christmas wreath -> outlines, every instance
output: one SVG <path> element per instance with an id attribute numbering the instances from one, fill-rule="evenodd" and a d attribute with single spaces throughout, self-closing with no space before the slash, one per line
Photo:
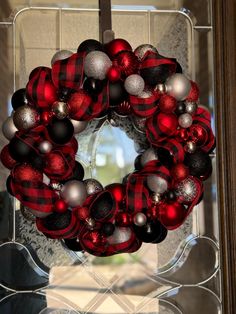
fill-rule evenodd
<path id="1" fill-rule="evenodd" d="M 115 39 L 104 45 L 90 38 L 80 44 L 76 54 L 66 50 L 61 50 L 54 55 L 51 62 L 52 67 L 39 66 L 31 72 L 26 88 L 19 89 L 13 95 L 11 101 L 14 112 L 3 124 L 2 130 L 9 143 L 1 150 L 1 162 L 11 171 L 6 183 L 8 192 L 19 200 L 23 206 L 35 216 L 37 229 L 50 238 L 63 240 L 69 249 L 77 251 L 84 250 L 96 256 L 106 256 L 126 252 L 130 253 L 138 250 L 143 242 L 158 243 L 164 240 L 168 232 L 181 226 L 195 205 L 199 203 L 203 194 L 203 182 L 210 176 L 212 169 L 210 154 L 215 146 L 215 139 L 211 128 L 210 113 L 203 107 L 199 105 L 199 92 L 197 84 L 186 77 L 176 59 L 165 57 L 159 54 L 156 48 L 148 44 L 141 45 L 133 51 L 129 43 L 123 39 Z M 75 135 L 83 131 L 90 121 L 114 113 L 136 119 L 136 127 L 140 134 L 144 134 L 148 147 L 135 159 L 135 170 L 124 177 L 122 183 L 114 183 L 104 187 L 94 178 L 84 180 L 84 170 L 82 165 L 74 158 L 79 147 Z"/>

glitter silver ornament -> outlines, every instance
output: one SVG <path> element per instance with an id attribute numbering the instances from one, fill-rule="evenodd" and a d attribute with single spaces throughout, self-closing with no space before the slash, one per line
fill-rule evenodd
<path id="1" fill-rule="evenodd" d="M 191 84 L 187 77 L 185 75 L 178 73 L 175 74 L 168 78 L 165 84 L 167 93 L 176 98 L 176 100 L 180 101 L 185 99 L 188 95 L 190 91 L 191 87 Z"/>
<path id="2" fill-rule="evenodd" d="M 132 233 L 130 228 L 126 227 L 116 227 L 114 232 L 111 236 L 107 237 L 107 240 L 109 244 L 113 245 L 118 244 L 129 241 L 129 240 L 131 237 Z"/>
<path id="3" fill-rule="evenodd" d="M 182 201 L 188 202 L 192 202 L 195 198 L 197 195 L 197 188 L 195 183 L 193 179 L 189 178 L 186 178 L 186 179 L 182 181 L 177 185 L 176 190 L 176 195 L 181 199 L 182 197 Z"/>
<path id="4" fill-rule="evenodd" d="M 190 153 L 194 153 L 196 151 L 197 147 L 196 143 L 192 142 L 193 141 L 188 141 L 185 146 L 184 148 L 186 152 Z"/>
<path id="5" fill-rule="evenodd" d="M 26 105 L 23 105 L 16 110 L 13 116 L 13 121 L 15 125 L 18 130 L 27 130 L 31 128 L 36 127 L 39 121 L 39 115 L 37 111 L 38 110 L 36 110 L 30 106 Z"/>
<path id="6" fill-rule="evenodd" d="M 93 218 L 89 218 L 85 220 L 88 228 L 91 230 L 94 229 L 96 223 L 94 219 Z"/>
<path id="7" fill-rule="evenodd" d="M 141 159 L 141 164 L 143 168 L 149 161 L 155 160 L 158 160 L 158 158 L 157 154 L 153 148 L 149 148 L 142 154 Z"/>
<path id="8" fill-rule="evenodd" d="M 138 59 L 141 61 L 146 53 L 148 51 L 155 52 L 153 53 L 158 53 L 157 49 L 152 45 L 150 44 L 143 44 L 139 46 L 134 50 L 134 54 L 138 57 Z"/>
<path id="9" fill-rule="evenodd" d="M 136 116 L 132 116 L 132 123 L 136 131 L 141 132 L 139 133 L 145 134 L 146 128 L 146 120 L 148 119 Z"/>
<path id="10" fill-rule="evenodd" d="M 6 139 L 11 140 L 14 136 L 16 131 L 18 131 L 13 121 L 13 118 L 11 117 L 9 117 L 3 122 L 2 127 L 2 132 Z"/>
<path id="11" fill-rule="evenodd" d="M 147 177 L 147 185 L 150 190 L 156 193 L 163 194 L 168 188 L 168 184 L 166 180 L 158 176 L 155 175 L 151 175 Z"/>
<path id="12" fill-rule="evenodd" d="M 68 111 L 69 113 L 68 107 L 65 102 L 59 101 L 57 101 L 53 103 L 51 109 L 52 111 L 58 119 L 63 119 L 67 117 L 68 115 Z"/>
<path id="13" fill-rule="evenodd" d="M 166 88 L 164 84 L 157 84 L 154 89 L 154 91 L 158 91 L 161 95 L 162 94 L 166 92 Z"/>
<path id="14" fill-rule="evenodd" d="M 147 89 L 142 90 L 144 91 L 139 95 L 139 98 L 145 98 L 143 99 L 147 98 L 150 98 L 153 94 L 153 92 L 149 89 L 145 88 Z"/>
<path id="15" fill-rule="evenodd" d="M 51 60 L 51 67 L 56 61 L 60 60 L 63 60 L 70 57 L 72 54 L 73 56 L 73 52 L 72 52 L 68 50 L 61 50 L 57 52 L 53 55 L 53 56 Z"/>
<path id="16" fill-rule="evenodd" d="M 74 127 L 74 133 L 76 134 L 80 133 L 85 130 L 88 124 L 88 122 L 86 121 L 79 121 L 71 119 L 71 121 Z"/>
<path id="17" fill-rule="evenodd" d="M 134 224 L 141 227 L 142 226 L 146 225 L 147 221 L 147 219 L 146 215 L 140 212 L 141 213 L 137 213 L 134 217 L 133 220 Z"/>
<path id="18" fill-rule="evenodd" d="M 86 55 L 84 62 L 84 72 L 86 76 L 95 78 L 96 79 L 102 80 L 106 78 L 106 74 L 109 68 L 111 67 L 112 63 L 108 56 L 103 52 L 101 51 L 92 51 Z"/>
<path id="19" fill-rule="evenodd" d="M 186 107 L 185 108 L 186 113 L 193 115 L 197 110 L 198 106 L 196 102 L 185 102 Z"/>
<path id="20" fill-rule="evenodd" d="M 138 96 L 143 92 L 145 85 L 144 79 L 139 75 L 137 74 L 132 74 L 125 79 L 124 86 L 127 92 L 131 95 Z"/>
<path id="21" fill-rule="evenodd" d="M 179 125 L 183 128 L 189 128 L 192 124 L 193 120 L 191 114 L 187 113 L 183 113 L 185 114 L 182 114 L 179 116 L 178 121 Z"/>
<path id="22" fill-rule="evenodd" d="M 45 140 L 46 141 L 43 141 L 40 143 L 38 147 L 40 152 L 44 154 L 48 153 L 52 150 L 53 146 L 49 141 Z"/>
<path id="23" fill-rule="evenodd" d="M 81 206 L 85 200 L 87 196 L 87 192 L 85 186 L 82 182 L 76 180 L 73 180 L 66 182 L 62 189 L 60 195 L 61 193 L 62 198 L 66 201 L 68 205 L 72 207 Z"/>
<path id="24" fill-rule="evenodd" d="M 157 193 L 154 193 L 152 196 L 152 200 L 154 204 L 158 204 L 161 200 L 161 195 Z"/>
<path id="25" fill-rule="evenodd" d="M 84 179 L 84 184 L 88 195 L 89 195 L 99 192 L 103 190 L 103 187 L 100 182 L 94 179 L 86 179 L 85 181 Z"/>

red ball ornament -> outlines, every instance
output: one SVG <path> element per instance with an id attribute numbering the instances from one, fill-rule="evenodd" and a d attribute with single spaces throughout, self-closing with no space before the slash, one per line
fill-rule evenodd
<path id="1" fill-rule="evenodd" d="M 114 184 L 107 185 L 105 188 L 105 190 L 108 190 L 112 195 L 117 204 L 121 204 L 123 201 L 125 197 L 126 193 L 125 185 L 118 183 L 112 183 Z"/>
<path id="2" fill-rule="evenodd" d="M 183 222 L 186 217 L 187 212 L 184 206 L 176 201 L 177 202 L 169 203 L 164 203 L 160 204 L 159 209 L 159 219 L 160 221 L 167 229 L 172 230 L 178 228 Z"/>
<path id="3" fill-rule="evenodd" d="M 45 166 L 44 171 L 46 175 L 50 178 L 51 176 L 54 177 L 55 175 L 59 176 L 64 174 L 66 172 L 67 166 L 64 159 L 63 159 L 62 155 L 58 152 L 51 151 L 50 153 L 46 154 L 45 161 Z"/>
<path id="4" fill-rule="evenodd" d="M 71 118 L 75 120 L 82 120 L 83 118 L 84 112 L 85 112 L 87 108 L 92 107 L 92 99 L 89 94 L 82 90 L 80 90 L 72 94 L 68 102 L 69 114 L 70 118 Z"/>
<path id="5" fill-rule="evenodd" d="M 115 60 L 114 59 L 114 64 L 118 65 L 119 69 L 120 68 L 122 75 L 127 76 L 128 76 L 137 72 L 139 67 L 139 62 L 137 56 L 131 51 L 121 51 L 121 52 L 117 54 Z"/>
<path id="6" fill-rule="evenodd" d="M 64 200 L 60 199 L 58 199 L 55 203 L 54 207 L 54 211 L 58 213 L 64 213 L 66 212 L 68 207 L 67 206 L 66 202 Z"/>
<path id="7" fill-rule="evenodd" d="M 112 60 L 119 52 L 126 50 L 127 51 L 132 51 L 132 47 L 131 46 L 126 40 L 119 38 L 113 40 L 112 41 L 105 45 L 105 50 L 106 52 Z"/>
<path id="8" fill-rule="evenodd" d="M 178 120 L 175 114 L 171 113 L 169 114 L 163 113 L 159 113 L 157 116 L 157 122 L 158 126 L 161 131 L 162 132 L 169 136 L 173 135 L 176 131 L 178 124 Z"/>
<path id="9" fill-rule="evenodd" d="M 2 163 L 6 168 L 11 169 L 16 165 L 17 161 L 12 158 L 9 152 L 9 146 L 7 145 L 5 146 L 4 146 L 2 150 L 0 155 L 0 159 Z"/>
<path id="10" fill-rule="evenodd" d="M 14 169 L 14 179 L 18 181 L 38 181 L 42 182 L 43 180 L 43 173 L 34 168 L 29 164 L 23 163 L 24 164 L 17 165 Z"/>
<path id="11" fill-rule="evenodd" d="M 159 108 L 162 112 L 166 113 L 170 113 L 174 111 L 176 108 L 177 102 L 175 98 L 170 95 L 168 95 L 164 94 L 160 99 L 159 104 Z"/>
<path id="12" fill-rule="evenodd" d="M 186 99 L 186 101 L 195 102 L 199 99 L 199 90 L 198 86 L 195 82 L 191 81 L 190 80 L 191 86 L 191 88 L 189 94 Z"/>
<path id="13" fill-rule="evenodd" d="M 49 124 L 51 120 L 54 115 L 54 113 L 52 112 L 47 111 L 43 111 L 41 114 L 40 118 L 41 122 L 43 125 L 47 125 Z"/>
<path id="14" fill-rule="evenodd" d="M 191 140 L 197 144 L 199 146 L 201 146 L 205 144 L 208 139 L 208 135 L 206 131 L 201 125 L 195 124 L 190 127 L 190 134 Z"/>
<path id="15" fill-rule="evenodd" d="M 88 208 L 86 207 L 81 207 L 77 209 L 77 215 L 78 219 L 83 220 L 85 220 L 89 218 L 90 213 Z"/>
<path id="16" fill-rule="evenodd" d="M 171 175 L 172 175 L 174 180 L 177 181 L 181 181 L 188 177 L 189 173 L 189 168 L 182 163 L 177 163 L 179 164 L 174 165 L 171 170 Z"/>
<path id="17" fill-rule="evenodd" d="M 74 154 L 76 154 L 78 150 L 78 146 L 79 147 L 77 139 L 73 136 L 72 139 L 65 145 L 72 148 L 74 152 Z"/>
<path id="18" fill-rule="evenodd" d="M 104 237 L 97 231 L 91 231 L 88 235 L 89 240 L 95 245 L 100 246 L 100 245 L 104 245 L 105 243 L 106 242 Z"/>
<path id="19" fill-rule="evenodd" d="M 132 223 L 132 218 L 130 214 L 125 212 L 121 212 L 117 214 L 115 218 L 116 225 L 123 227 L 126 227 L 131 225 Z"/>
<path id="20" fill-rule="evenodd" d="M 182 141 L 186 142 L 189 138 L 189 133 L 187 129 L 185 128 L 181 128 L 176 131 L 176 135 L 180 141 Z"/>
<path id="21" fill-rule="evenodd" d="M 121 71 L 119 67 L 118 66 L 114 66 L 113 64 L 112 68 L 111 66 L 107 73 L 107 78 L 110 82 L 114 82 L 118 81 L 121 77 Z"/>

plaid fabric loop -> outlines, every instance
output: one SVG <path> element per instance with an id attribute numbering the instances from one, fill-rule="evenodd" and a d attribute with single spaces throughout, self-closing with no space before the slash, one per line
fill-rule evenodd
<path id="1" fill-rule="evenodd" d="M 150 97 L 146 98 L 143 98 L 130 95 L 130 104 L 133 112 L 137 115 L 142 117 L 146 117 L 150 116 L 156 112 L 157 110 L 157 101 L 160 97 L 161 96 L 157 93 L 153 93 Z"/>
<path id="2" fill-rule="evenodd" d="M 140 69 L 148 68 L 152 67 L 156 67 L 160 65 L 169 65 L 170 72 L 175 73 L 176 67 L 176 63 L 173 59 L 162 56 L 158 53 L 156 53 L 151 51 L 147 51 L 143 57 L 141 62 Z"/>

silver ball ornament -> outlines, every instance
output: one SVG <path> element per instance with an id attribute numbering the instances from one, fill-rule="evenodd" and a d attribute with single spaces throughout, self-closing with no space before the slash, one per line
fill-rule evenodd
<path id="1" fill-rule="evenodd" d="M 86 121 L 79 121 L 71 119 L 72 120 L 70 120 L 74 127 L 74 133 L 76 134 L 80 133 L 85 130 L 88 124 L 88 122 Z"/>
<path id="2" fill-rule="evenodd" d="M 167 93 L 176 98 L 176 100 L 180 101 L 185 99 L 188 95 L 190 91 L 191 87 L 191 84 L 189 80 L 185 75 L 178 73 L 175 74 L 168 78 L 165 84 Z"/>
<path id="3" fill-rule="evenodd" d="M 134 54 L 138 57 L 138 59 L 141 61 L 146 53 L 148 51 L 155 52 L 153 53 L 158 53 L 157 49 L 152 45 L 150 44 L 143 44 L 139 46 L 134 50 Z"/>
<path id="4" fill-rule="evenodd" d="M 58 119 L 63 119 L 67 117 L 69 112 L 68 107 L 65 102 L 61 101 L 57 101 L 53 103 L 51 109 L 52 111 Z"/>
<path id="5" fill-rule="evenodd" d="M 68 50 L 61 50 L 57 52 L 56 52 L 53 56 L 51 60 L 51 65 L 52 67 L 54 63 L 59 60 L 63 60 L 69 58 L 72 54 L 73 56 L 73 52 L 72 52 Z"/>
<path id="6" fill-rule="evenodd" d="M 76 180 L 72 180 L 67 182 L 66 182 L 61 191 L 61 197 L 66 201 L 68 205 L 72 207 L 81 206 L 87 197 L 87 193 L 85 185 L 81 182 Z"/>
<path id="7" fill-rule="evenodd" d="M 142 154 L 141 159 L 141 164 L 143 168 L 149 161 L 155 160 L 158 160 L 158 157 L 154 149 L 153 148 L 149 148 Z"/>
<path id="8" fill-rule="evenodd" d="M 38 110 L 36 110 L 30 106 L 26 105 L 23 105 L 16 110 L 13 116 L 13 121 L 15 125 L 18 130 L 27 130 L 31 128 L 36 127 L 39 121 L 39 115 L 37 111 Z"/>
<path id="9" fill-rule="evenodd" d="M 166 92 L 166 88 L 164 84 L 157 84 L 154 89 L 154 90 L 159 92 L 160 94 L 164 94 Z"/>
<path id="10" fill-rule="evenodd" d="M 103 190 L 103 187 L 100 182 L 94 179 L 86 179 L 85 181 L 84 179 L 84 184 L 88 195 L 90 195 L 94 194 Z"/>
<path id="11" fill-rule="evenodd" d="M 109 68 L 111 67 L 112 63 L 108 56 L 103 52 L 99 51 L 90 51 L 85 58 L 84 63 L 84 72 L 86 76 L 101 80 L 105 79 L 106 78 L 106 74 Z"/>
<path id="12" fill-rule="evenodd" d="M 185 108 L 186 113 L 193 115 L 197 110 L 198 106 L 196 102 L 185 102 L 186 107 Z"/>
<path id="13" fill-rule="evenodd" d="M 144 79 L 139 75 L 137 74 L 132 74 L 125 79 L 124 86 L 127 92 L 131 95 L 138 96 L 143 92 L 145 85 Z"/>
<path id="14" fill-rule="evenodd" d="M 38 147 L 40 152 L 44 154 L 48 153 L 52 150 L 53 146 L 49 141 L 45 140 L 46 141 L 43 141 L 40 143 Z"/>
<path id="15" fill-rule="evenodd" d="M 152 200 L 154 204 L 158 204 L 161 200 L 161 195 L 157 193 L 154 193 L 152 196 Z"/>
<path id="16" fill-rule="evenodd" d="M 151 175 L 147 177 L 147 185 L 150 190 L 154 192 L 159 194 L 163 194 L 168 188 L 168 182 L 164 179 L 158 176 L 154 175 Z"/>
<path id="17" fill-rule="evenodd" d="M 13 121 L 13 118 L 11 117 L 9 117 L 3 122 L 2 127 L 2 132 L 6 139 L 11 140 L 14 136 L 16 131 L 18 131 Z"/>
<path id="18" fill-rule="evenodd" d="M 191 114 L 187 113 L 184 113 L 180 115 L 178 119 L 178 121 L 179 125 L 183 128 L 189 128 L 192 124 L 193 120 Z"/>
<path id="19" fill-rule="evenodd" d="M 114 232 L 111 236 L 107 237 L 107 239 L 108 243 L 112 245 L 117 244 L 118 244 L 129 241 L 132 235 L 131 229 L 127 227 L 116 227 Z"/>
<path id="20" fill-rule="evenodd" d="M 145 98 L 143 99 L 147 98 L 150 98 L 153 94 L 153 92 L 149 89 L 146 88 L 146 90 L 145 88 L 139 96 L 139 98 Z"/>
<path id="21" fill-rule="evenodd" d="M 196 143 L 192 142 L 193 141 L 188 141 L 185 146 L 184 148 L 186 152 L 190 153 L 194 153 L 196 151 L 197 147 Z"/>
<path id="22" fill-rule="evenodd" d="M 137 213 L 134 217 L 133 220 L 134 224 L 141 227 L 142 226 L 146 225 L 147 221 L 147 219 L 146 215 L 140 212 L 141 213 Z"/>
<path id="23" fill-rule="evenodd" d="M 181 198 L 182 198 L 182 201 L 187 202 L 192 202 L 195 198 L 197 195 L 197 188 L 195 183 L 193 179 L 189 178 L 186 178 L 186 179 L 182 181 L 177 185 L 176 190 L 176 195 Z"/>

